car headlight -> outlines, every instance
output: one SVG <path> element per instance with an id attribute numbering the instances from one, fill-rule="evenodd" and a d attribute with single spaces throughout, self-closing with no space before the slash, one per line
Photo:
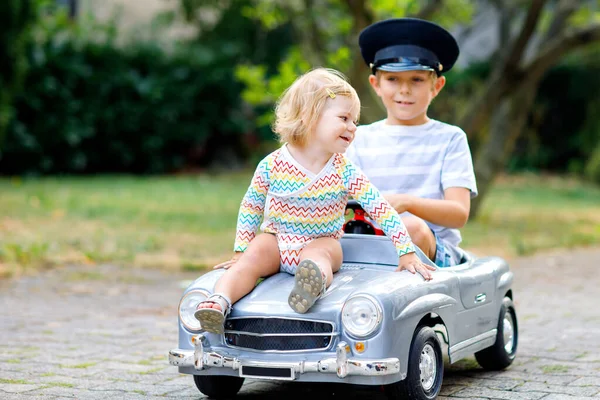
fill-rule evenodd
<path id="1" fill-rule="evenodd" d="M 197 309 L 198 304 L 208 297 L 208 292 L 198 289 L 194 289 L 184 295 L 179 304 L 179 317 L 183 325 L 190 331 L 198 331 L 201 329 L 199 321 L 194 316 L 194 314 Z"/>
<path id="2" fill-rule="evenodd" d="M 375 331 L 381 323 L 382 319 L 382 309 L 379 303 L 372 297 L 368 295 L 357 295 L 347 300 L 342 309 L 342 323 L 345 329 L 353 336 L 358 338 L 362 338 L 366 337 Z"/>

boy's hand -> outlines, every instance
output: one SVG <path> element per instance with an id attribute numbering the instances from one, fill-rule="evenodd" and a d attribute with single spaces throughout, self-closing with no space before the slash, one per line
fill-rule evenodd
<path id="1" fill-rule="evenodd" d="M 425 280 L 428 281 L 432 279 L 433 277 L 430 271 L 434 271 L 437 269 L 435 267 L 425 264 L 419 259 L 415 252 L 404 255 L 400 257 L 399 262 L 399 267 L 394 271 L 399 272 L 405 269 L 414 274 L 417 272 L 422 275 Z"/>
<path id="2" fill-rule="evenodd" d="M 388 194 L 384 196 L 384 197 L 396 211 L 400 214 L 409 211 L 413 204 L 416 197 L 410 195 L 404 194 Z"/>
<path id="3" fill-rule="evenodd" d="M 236 263 L 240 258 L 243 254 L 243 252 L 236 252 L 231 259 L 222 263 L 218 264 L 212 268 L 214 269 L 218 269 L 222 268 L 224 269 L 228 269 Z"/>

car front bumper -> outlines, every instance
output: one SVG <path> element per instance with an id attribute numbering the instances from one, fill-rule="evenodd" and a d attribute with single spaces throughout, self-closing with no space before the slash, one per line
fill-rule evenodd
<path id="1" fill-rule="evenodd" d="M 293 380 L 298 376 L 307 373 L 337 374 L 340 379 L 349 376 L 382 376 L 398 374 L 400 370 L 400 363 L 398 358 L 372 359 L 358 359 L 348 358 L 349 346 L 344 342 L 340 342 L 336 347 L 336 356 L 322 359 L 316 361 L 276 362 L 237 357 L 232 356 L 213 351 L 205 351 L 203 344 L 204 338 L 201 334 L 193 337 L 194 350 L 174 349 L 169 352 L 169 361 L 171 365 L 182 367 L 192 367 L 198 371 L 210 368 L 228 368 L 239 371 L 240 377 L 247 377 L 264 379 Z"/>

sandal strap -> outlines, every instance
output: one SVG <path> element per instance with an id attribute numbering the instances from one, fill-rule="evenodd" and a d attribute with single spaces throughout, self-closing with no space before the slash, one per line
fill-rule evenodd
<path id="1" fill-rule="evenodd" d="M 222 294 L 218 293 L 213 293 L 205 300 L 203 301 L 216 303 L 220 305 L 225 316 L 227 316 L 232 308 L 231 300 L 226 296 Z"/>

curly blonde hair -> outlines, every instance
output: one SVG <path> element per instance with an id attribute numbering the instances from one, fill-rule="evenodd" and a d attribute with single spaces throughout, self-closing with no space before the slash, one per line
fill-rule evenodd
<path id="1" fill-rule="evenodd" d="M 272 127 L 281 142 L 301 146 L 305 144 L 321 115 L 328 99 L 332 99 L 339 95 L 349 97 L 353 103 L 351 112 L 357 114 L 357 120 L 360 112 L 360 101 L 355 90 L 348 82 L 345 76 L 337 70 L 326 68 L 317 68 L 298 77 L 290 87 L 284 91 L 275 108 L 275 120 Z"/>

